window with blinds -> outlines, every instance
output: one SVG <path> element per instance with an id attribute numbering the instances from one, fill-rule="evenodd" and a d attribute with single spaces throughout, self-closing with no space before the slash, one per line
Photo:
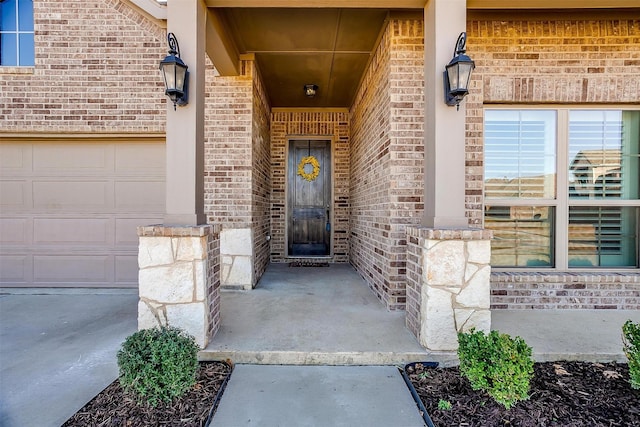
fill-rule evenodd
<path id="1" fill-rule="evenodd" d="M 487 111 L 485 125 L 485 198 L 555 198 L 555 116 L 553 111 Z"/>
<path id="2" fill-rule="evenodd" d="M 613 266 L 620 265 L 634 265 L 635 250 L 633 250 L 636 241 L 635 237 L 636 223 L 636 209 L 629 207 L 604 207 L 570 206 L 569 211 L 569 267 Z"/>
<path id="3" fill-rule="evenodd" d="M 535 110 L 486 109 L 485 114 L 485 227 L 493 230 L 492 264 L 497 267 L 550 267 L 560 268 L 637 267 L 640 205 L 640 111 L 547 109 Z M 565 164 L 567 169 L 557 169 L 556 164 Z"/>
<path id="4" fill-rule="evenodd" d="M 552 238 L 554 233 L 553 220 L 553 207 L 525 206 L 492 206 L 485 212 L 485 227 L 494 230 L 494 237 L 492 241 L 492 255 L 491 262 L 494 267 L 551 267 L 553 262 L 553 251 Z"/>
<path id="5" fill-rule="evenodd" d="M 617 200 L 621 199 L 628 200 L 638 199 L 639 170 L 638 165 L 638 112 L 585 110 L 569 111 L 568 157 L 569 161 L 569 267 L 634 265 L 636 222 L 635 210 L 631 207 L 615 206 L 599 206 L 606 202 L 592 199 Z M 588 199 L 587 205 L 572 206 L 575 199 Z"/>

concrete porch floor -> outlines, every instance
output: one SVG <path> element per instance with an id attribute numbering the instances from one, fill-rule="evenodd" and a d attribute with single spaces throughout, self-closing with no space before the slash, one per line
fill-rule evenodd
<path id="1" fill-rule="evenodd" d="M 250 291 L 222 291 L 222 327 L 207 347 L 199 355 L 201 360 L 231 359 L 234 363 L 251 364 L 321 365 L 401 365 L 415 361 L 437 361 L 444 365 L 456 364 L 456 355 L 452 352 L 426 352 L 405 326 L 405 312 L 388 312 L 353 268 L 345 264 L 333 264 L 328 267 L 290 267 L 286 264 L 271 264 L 255 289 Z M 628 319 L 640 322 L 640 314 L 636 311 L 588 310 L 511 310 L 492 311 L 492 329 L 523 337 L 533 349 L 537 361 L 565 360 L 608 361 L 626 362 L 621 343 L 621 326 Z"/>

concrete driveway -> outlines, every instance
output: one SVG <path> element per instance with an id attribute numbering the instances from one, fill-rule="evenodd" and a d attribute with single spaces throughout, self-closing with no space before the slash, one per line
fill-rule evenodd
<path id="1" fill-rule="evenodd" d="M 125 338 L 137 330 L 137 290 L 5 290 L 0 295 L 0 425 L 6 427 L 59 426 L 118 376 L 116 353 Z"/>

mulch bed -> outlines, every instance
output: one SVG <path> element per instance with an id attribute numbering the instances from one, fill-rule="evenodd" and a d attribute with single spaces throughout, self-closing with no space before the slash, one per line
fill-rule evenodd
<path id="1" fill-rule="evenodd" d="M 508 411 L 485 393 L 472 390 L 468 381 L 459 374 L 458 368 L 424 368 L 418 363 L 414 369 L 407 369 L 407 373 L 435 426 L 519 426 L 523 427 L 536 426 L 640 426 L 640 390 L 633 390 L 629 383 L 628 365 L 612 363 L 605 364 L 578 362 L 535 363 L 529 399 L 518 403 Z M 438 403 L 441 399 L 449 401 L 453 406 L 450 410 L 438 410 Z"/>
<path id="2" fill-rule="evenodd" d="M 64 423 L 62 427 L 111 426 L 204 426 L 206 422 L 217 395 L 231 369 L 228 364 L 220 362 L 201 362 L 197 374 L 197 381 L 193 388 L 182 397 L 168 404 L 161 404 L 154 408 L 147 406 L 138 405 L 131 397 L 123 392 L 118 380 L 112 383 L 68 420 Z"/>
<path id="3" fill-rule="evenodd" d="M 555 426 L 571 427 L 578 426 L 640 426 L 640 390 L 634 390 L 630 388 L 628 367 L 624 364 L 603 364 L 579 362 L 535 363 L 529 400 L 518 403 L 508 411 L 484 393 L 472 390 L 468 381 L 459 374 L 458 368 L 423 368 L 419 363 L 406 371 L 435 426 L 518 426 L 522 427 Z M 125 395 L 117 379 L 66 422 L 63 427 L 94 426 L 204 426 L 218 393 L 231 369 L 228 364 L 219 362 L 202 362 L 199 368 L 196 386 L 182 398 L 170 403 L 153 408 L 139 405 L 129 396 Z M 442 399 L 453 404 L 450 410 L 438 410 L 438 403 Z"/>

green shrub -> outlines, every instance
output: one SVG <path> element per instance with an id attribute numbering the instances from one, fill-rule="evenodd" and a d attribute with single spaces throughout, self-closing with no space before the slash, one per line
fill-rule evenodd
<path id="1" fill-rule="evenodd" d="M 532 350 L 521 337 L 512 338 L 506 334 L 500 334 L 496 331 L 492 331 L 487 335 L 480 331 L 472 330 L 468 333 L 458 333 L 459 344 L 458 355 L 460 362 L 460 371 L 470 382 L 473 389 L 485 391 L 499 403 L 503 405 L 508 409 L 519 401 L 528 399 L 528 394 L 533 371 Z"/>
<path id="2" fill-rule="evenodd" d="M 640 323 L 634 323 L 629 319 L 622 327 L 623 336 L 624 352 L 628 360 L 631 387 L 635 389 L 640 389 Z"/>
<path id="3" fill-rule="evenodd" d="M 448 411 L 452 409 L 452 405 L 451 402 L 448 401 L 443 399 L 440 399 L 437 406 L 439 410 Z"/>
<path id="4" fill-rule="evenodd" d="M 117 355 L 120 383 L 125 391 L 134 395 L 139 403 L 147 403 L 154 407 L 161 402 L 169 402 L 175 398 L 180 396 L 195 384 L 198 363 L 197 358 L 198 346 L 193 338 L 180 329 L 171 327 L 156 328 L 141 330 L 127 337 Z"/>

